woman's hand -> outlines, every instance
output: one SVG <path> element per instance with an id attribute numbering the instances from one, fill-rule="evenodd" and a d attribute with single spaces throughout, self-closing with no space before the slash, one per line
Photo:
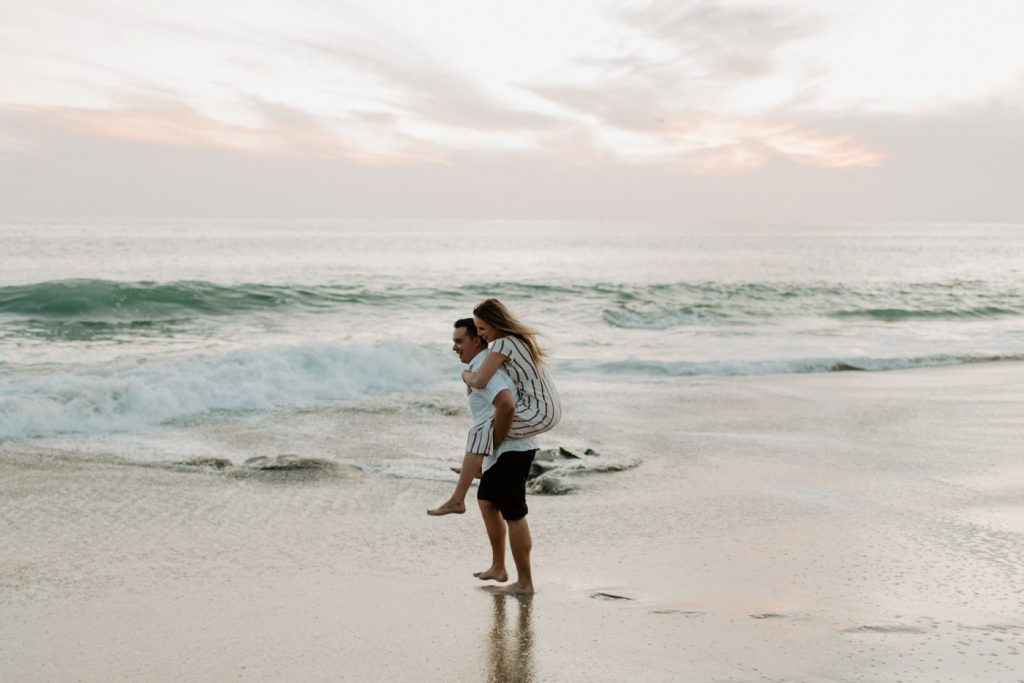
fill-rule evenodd
<path id="1" fill-rule="evenodd" d="M 501 354 L 494 352 L 490 352 L 487 356 L 484 361 L 474 373 L 465 369 L 462 373 L 462 380 L 470 387 L 476 389 L 481 389 L 486 386 L 495 373 L 508 358 Z"/>

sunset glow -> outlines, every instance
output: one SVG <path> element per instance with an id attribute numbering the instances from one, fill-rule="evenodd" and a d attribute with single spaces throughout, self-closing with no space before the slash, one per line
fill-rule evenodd
<path id="1" fill-rule="evenodd" d="M 656 167 L 673 174 L 742 176 L 776 160 L 816 168 L 821 173 L 884 168 L 894 151 L 880 132 L 891 122 L 927 121 L 1024 107 L 1024 49 L 1015 34 L 1024 21 L 1024 6 L 1014 2 L 926 2 L 788 3 L 705 1 L 502 3 L 456 0 L 425 4 L 401 2 L 290 3 L 268 0 L 233 8 L 194 1 L 170 4 L 90 0 L 8 5 L 0 32 L 0 56 L 6 66 L 0 78 L 0 149 L 23 160 L 56 134 L 145 145 L 219 150 L 262 158 L 329 160 L 359 166 L 460 166 L 470 161 L 554 164 L 565 167 Z"/>

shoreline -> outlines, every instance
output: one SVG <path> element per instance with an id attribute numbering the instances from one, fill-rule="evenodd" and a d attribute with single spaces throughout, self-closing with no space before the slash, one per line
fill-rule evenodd
<path id="1" fill-rule="evenodd" d="M 486 540 L 474 507 L 458 518 L 428 519 L 423 511 L 448 491 L 449 482 L 372 475 L 347 469 L 326 477 L 228 476 L 66 457 L 31 462 L 0 449 L 0 516 L 9 548 L 0 563 L 0 676 L 14 680 L 107 680 L 118 675 L 153 680 L 362 680 L 386 676 L 399 680 L 682 680 L 893 681 L 916 677 L 965 681 L 1010 680 L 1024 653 L 1024 598 L 1016 591 L 1024 564 L 1024 468 L 1019 463 L 1019 435 L 1024 432 L 1024 361 L 868 372 L 681 379 L 610 397 L 598 383 L 574 383 L 564 392 L 574 409 L 553 440 L 643 460 L 634 470 L 583 475 L 574 494 L 529 497 L 538 593 L 530 600 L 493 597 L 470 575 L 486 563 Z M 436 418 L 428 415 L 410 429 L 422 429 Z"/>

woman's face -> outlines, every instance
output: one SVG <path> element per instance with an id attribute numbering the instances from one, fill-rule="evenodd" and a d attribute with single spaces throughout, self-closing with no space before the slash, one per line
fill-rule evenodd
<path id="1" fill-rule="evenodd" d="M 478 334 L 482 337 L 489 343 L 502 336 L 497 330 L 489 325 L 484 321 L 474 316 L 474 322 L 477 328 Z"/>

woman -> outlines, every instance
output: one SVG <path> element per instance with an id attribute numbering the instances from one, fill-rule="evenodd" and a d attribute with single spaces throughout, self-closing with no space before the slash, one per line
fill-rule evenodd
<path id="1" fill-rule="evenodd" d="M 514 417 L 506 439 L 520 439 L 537 435 L 552 429 L 561 419 L 561 406 L 558 394 L 547 372 L 544 361 L 545 353 L 536 342 L 537 332 L 519 321 L 506 306 L 496 299 L 486 299 L 473 310 L 478 333 L 490 344 L 490 352 L 476 372 L 465 370 L 461 377 L 470 388 L 483 388 L 498 369 L 503 367 L 517 388 L 518 396 Z M 469 441 L 484 435 L 491 442 L 493 422 L 489 420 L 472 426 Z"/>

